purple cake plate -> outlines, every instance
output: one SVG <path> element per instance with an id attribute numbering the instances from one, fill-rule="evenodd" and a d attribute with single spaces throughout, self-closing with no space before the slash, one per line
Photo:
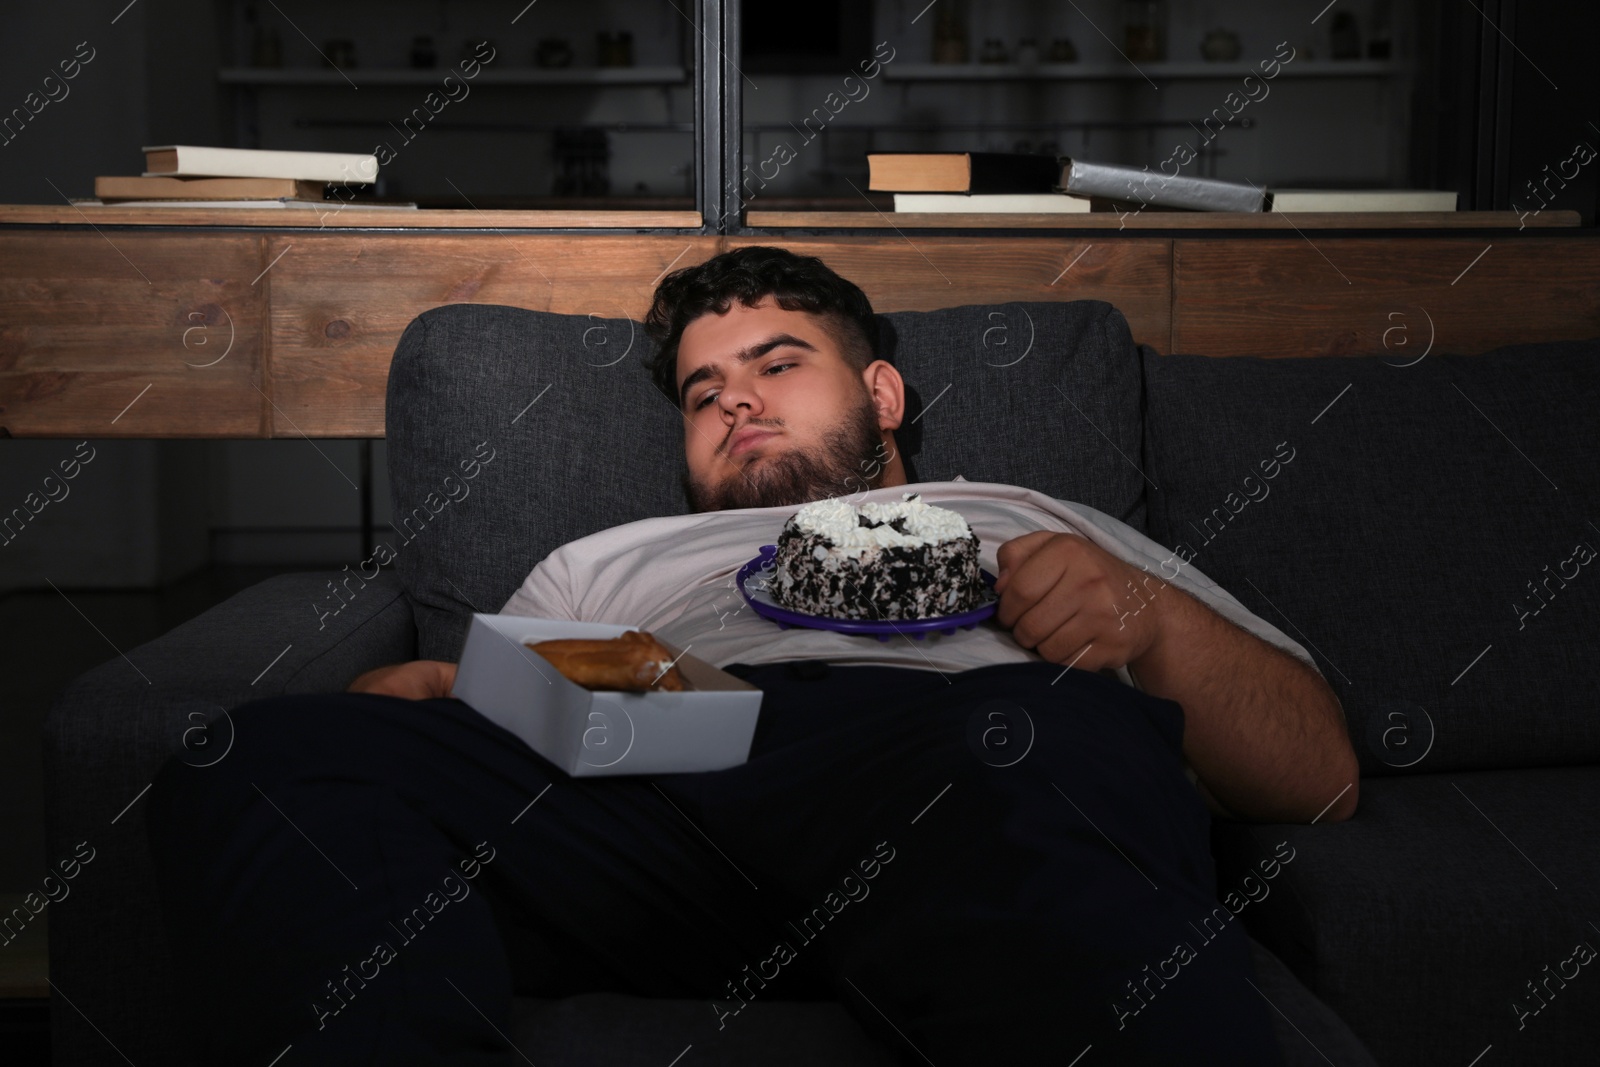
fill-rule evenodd
<path id="1" fill-rule="evenodd" d="M 735 577 L 738 589 L 756 613 L 785 629 L 796 627 L 818 629 L 854 635 L 871 635 L 884 642 L 898 634 L 922 641 L 928 633 L 952 634 L 958 629 L 971 629 L 997 611 L 997 598 L 977 608 L 958 614 L 927 619 L 868 621 L 830 618 L 787 610 L 774 604 L 762 588 L 752 592 L 746 589 L 746 580 L 771 569 L 777 550 L 775 545 L 760 546 L 758 556 L 742 566 Z M 979 570 L 984 583 L 992 589 L 995 578 L 987 572 Z"/>

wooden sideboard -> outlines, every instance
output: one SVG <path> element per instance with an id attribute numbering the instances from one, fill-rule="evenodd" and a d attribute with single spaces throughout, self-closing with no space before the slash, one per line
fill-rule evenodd
<path id="1" fill-rule="evenodd" d="M 494 303 L 574 314 L 642 318 L 660 276 L 742 244 L 777 244 L 820 257 L 864 289 L 880 312 L 1039 300 L 1099 299 L 1113 303 L 1127 316 L 1136 340 L 1166 352 L 1267 356 L 1419 354 L 1423 351 L 1474 353 L 1515 341 L 1600 338 L 1600 234 L 1575 227 L 1387 233 L 1256 230 L 1230 237 L 1132 231 L 977 234 L 887 231 L 722 237 L 685 232 L 548 232 L 495 226 L 457 233 L 448 228 L 148 225 L 28 224 L 0 211 L 0 437 L 381 437 L 388 363 L 405 324 L 427 308 L 454 302 Z"/>

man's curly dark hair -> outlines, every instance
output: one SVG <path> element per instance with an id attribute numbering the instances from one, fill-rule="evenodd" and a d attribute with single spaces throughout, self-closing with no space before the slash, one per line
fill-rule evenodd
<path id="1" fill-rule="evenodd" d="M 706 313 L 725 314 L 734 300 L 751 307 L 770 295 L 782 309 L 820 315 L 847 362 L 859 372 L 877 358 L 878 331 L 871 303 L 861 289 L 829 268 L 817 257 L 800 255 L 774 246 L 748 246 L 722 253 L 698 265 L 680 269 L 666 276 L 658 286 L 644 328 L 658 345 L 655 355 L 644 362 L 656 386 L 677 408 L 676 360 L 682 335 L 688 324 Z"/>

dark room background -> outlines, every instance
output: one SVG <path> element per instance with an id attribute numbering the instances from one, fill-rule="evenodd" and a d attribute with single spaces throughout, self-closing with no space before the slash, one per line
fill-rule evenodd
<path id="1" fill-rule="evenodd" d="M 1553 186 L 1547 181 L 1582 142 L 1600 148 L 1600 20 L 1595 5 L 1551 0 L 1204 0 L 1130 3 L 1114 0 L 883 0 L 758 5 L 742 6 L 743 47 L 723 72 L 742 92 L 736 156 L 749 165 L 789 140 L 816 100 L 886 41 L 895 53 L 749 206 L 891 207 L 893 199 L 867 190 L 865 154 L 873 149 L 970 149 L 1038 152 L 1155 166 L 1261 61 L 1278 57 L 1281 72 L 1205 147 L 1192 172 L 1280 187 L 1445 189 L 1458 192 L 1460 209 L 1571 209 L 1595 225 L 1598 161 Z M 709 0 L 80 0 L 55 3 L 7 2 L 0 40 L 0 115 L 11 113 L 65 57 L 93 53 L 43 123 L 7 126 L 0 149 L 0 203 L 58 204 L 92 195 L 95 176 L 139 174 L 142 145 L 185 144 L 392 153 L 375 196 L 433 207 L 707 207 L 696 169 L 703 126 L 695 48 Z M 45 867 L 38 733 L 52 697 L 74 674 L 157 635 L 232 591 L 275 572 L 351 564 L 363 557 L 363 514 L 380 530 L 389 519 L 383 442 L 290 440 L 101 440 L 69 507 L 50 508 L 0 558 L 0 809 L 7 813 L 0 852 L 0 903 L 35 886 Z M 71 442 L 0 441 L 0 497 L 21 500 Z M 0 959 L 0 998 L 42 983 L 39 938 Z M 451 75 L 448 102 L 424 112 L 429 135 L 408 140 L 406 119 Z"/>

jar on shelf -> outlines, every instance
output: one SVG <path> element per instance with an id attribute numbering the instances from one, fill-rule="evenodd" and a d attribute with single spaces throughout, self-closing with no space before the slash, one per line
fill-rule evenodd
<path id="1" fill-rule="evenodd" d="M 632 32 L 624 31 L 614 34 L 607 31 L 597 31 L 597 65 L 601 67 L 631 67 L 633 63 Z"/>
<path id="2" fill-rule="evenodd" d="M 345 38 L 327 40 L 321 50 L 325 66 L 339 70 L 355 68 L 357 64 L 354 40 Z"/>
<path id="3" fill-rule="evenodd" d="M 1329 30 L 1330 57 L 1335 60 L 1356 59 L 1361 58 L 1361 44 L 1360 31 L 1354 14 L 1347 12 L 1337 12 L 1332 19 Z"/>
<path id="4" fill-rule="evenodd" d="M 276 28 L 270 25 L 257 25 L 253 36 L 251 54 L 251 66 L 259 68 L 281 68 L 283 64 L 283 52 L 281 39 Z"/>
<path id="5" fill-rule="evenodd" d="M 959 64 L 968 62 L 968 40 L 963 3 L 948 3 L 940 6 L 934 26 L 931 62 L 942 64 Z"/>
<path id="6" fill-rule="evenodd" d="M 573 58 L 572 49 L 564 38 L 549 37 L 540 40 L 535 48 L 534 61 L 535 66 L 541 68 L 564 68 L 571 65 Z"/>
<path id="7" fill-rule="evenodd" d="M 1393 52 L 1390 5 L 1388 0 L 1376 0 L 1372 12 L 1372 25 L 1367 46 L 1368 59 L 1385 60 L 1392 58 Z"/>
<path id="8" fill-rule="evenodd" d="M 1208 32 L 1200 44 L 1200 51 L 1203 59 L 1212 62 L 1232 62 L 1237 60 L 1241 53 L 1241 46 L 1238 35 L 1229 30 L 1219 27 Z"/>
<path id="9" fill-rule="evenodd" d="M 1052 40 L 1047 55 L 1047 61 L 1051 63 L 1069 63 L 1078 61 L 1078 52 L 1070 37 L 1059 37 Z"/>
<path id="10" fill-rule="evenodd" d="M 1122 0 L 1120 5 L 1121 19 L 1124 31 L 1124 55 L 1132 62 L 1164 61 L 1167 56 L 1166 40 L 1167 22 L 1167 9 L 1164 0 Z"/>

